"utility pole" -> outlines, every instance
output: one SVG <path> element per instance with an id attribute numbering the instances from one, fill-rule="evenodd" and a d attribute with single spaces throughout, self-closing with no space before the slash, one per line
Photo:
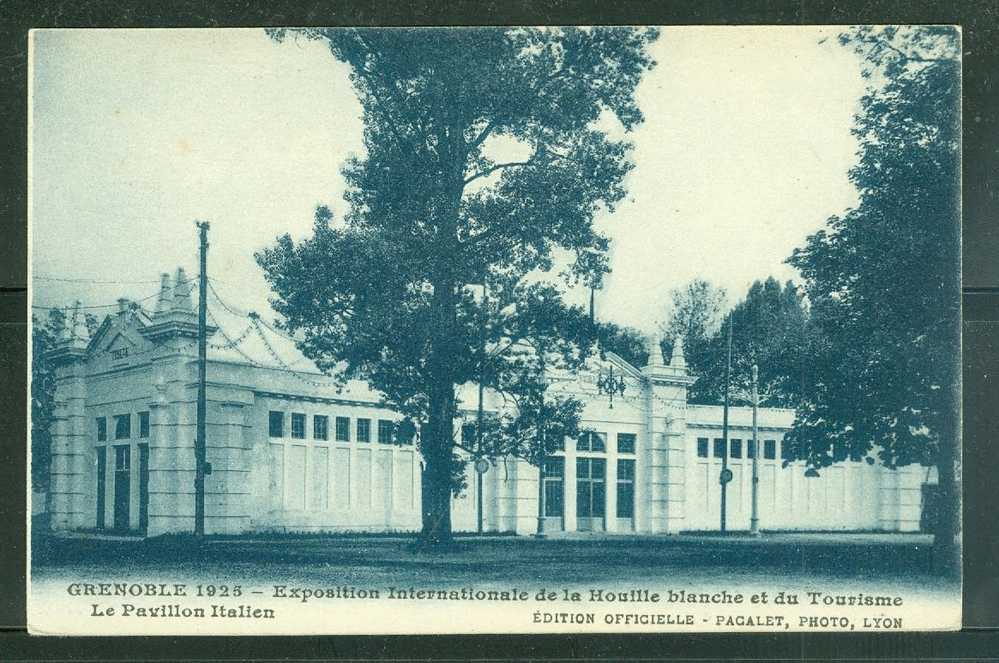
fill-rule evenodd
<path id="1" fill-rule="evenodd" d="M 545 422 L 539 417 L 537 423 L 537 439 L 539 459 L 538 466 L 538 509 L 536 538 L 546 538 L 545 523 L 546 502 L 545 497 L 545 464 L 547 456 Z M 542 388 L 538 410 L 539 414 L 543 410 L 544 400 L 544 388 L 545 366 L 544 348 L 538 350 Z"/>
<path id="2" fill-rule="evenodd" d="M 726 512 L 727 484 L 731 477 L 728 467 L 729 444 L 728 433 L 731 361 L 732 349 L 732 330 L 733 318 L 730 312 L 729 317 L 727 348 L 727 357 L 725 373 L 725 387 L 723 417 L 723 439 L 722 470 L 720 476 L 720 529 L 721 533 L 726 533 Z"/>
<path id="3" fill-rule="evenodd" d="M 206 343 L 207 289 L 207 234 L 209 222 L 195 222 L 199 231 L 200 249 L 199 297 L 198 316 L 198 374 L 197 417 L 195 447 L 195 536 L 204 536 L 205 506 L 206 442 Z"/>
<path id="4" fill-rule="evenodd" d="M 482 458 L 482 433 L 484 410 L 484 385 L 486 353 L 485 312 L 487 292 L 485 278 L 483 278 L 482 319 L 480 323 L 480 337 L 479 350 L 480 354 L 478 388 L 478 399 L 476 433 L 476 439 L 477 461 Z M 483 472 L 476 469 L 477 517 L 477 534 L 483 534 Z"/>
<path id="5" fill-rule="evenodd" d="M 758 458 L 760 454 L 757 419 L 759 401 L 758 384 L 758 366 L 753 363 L 752 370 L 752 444 L 754 453 L 752 459 L 751 508 L 751 535 L 759 536 L 759 516 L 758 505 L 759 481 Z"/>

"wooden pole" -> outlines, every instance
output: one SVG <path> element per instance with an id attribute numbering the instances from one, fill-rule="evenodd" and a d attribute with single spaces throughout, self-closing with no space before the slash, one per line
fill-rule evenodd
<path id="1" fill-rule="evenodd" d="M 209 228 L 209 222 L 195 222 L 199 230 L 200 257 L 198 324 L 198 376 L 196 436 L 195 443 L 195 523 L 194 534 L 203 537 L 205 524 L 205 482 L 206 460 L 206 339 L 207 291 L 207 232 Z"/>
<path id="2" fill-rule="evenodd" d="M 725 386 L 723 416 L 723 438 L 722 471 L 720 478 L 721 493 L 720 500 L 720 529 L 722 533 L 726 532 L 727 482 L 723 479 L 727 476 L 729 447 L 728 431 L 730 391 L 730 381 L 732 346 L 732 328 L 733 320 L 731 312 L 729 318 L 727 349 L 727 357 L 725 373 Z"/>
<path id="3" fill-rule="evenodd" d="M 758 367 L 755 363 L 752 367 L 752 441 L 753 449 L 751 495 L 751 535 L 759 535 L 759 509 L 758 505 L 759 495 L 759 478 L 758 459 L 761 452 L 758 439 L 758 407 L 759 403 L 758 380 Z"/>

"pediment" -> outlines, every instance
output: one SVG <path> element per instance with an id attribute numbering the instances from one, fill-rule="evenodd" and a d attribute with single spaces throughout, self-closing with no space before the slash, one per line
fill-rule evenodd
<path id="1" fill-rule="evenodd" d="M 91 358 L 97 359 L 104 358 L 119 360 L 134 356 L 142 352 L 148 343 L 139 332 L 142 322 L 138 320 L 137 316 L 131 315 L 124 321 L 116 316 L 108 316 L 102 324 L 93 338 L 88 351 Z"/>

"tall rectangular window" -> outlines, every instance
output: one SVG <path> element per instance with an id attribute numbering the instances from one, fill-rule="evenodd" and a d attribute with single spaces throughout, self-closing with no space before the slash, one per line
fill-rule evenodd
<path id="1" fill-rule="evenodd" d="M 603 517 L 605 513 L 605 490 L 606 460 L 602 458 L 577 458 L 577 516 L 584 517 Z"/>
<path id="2" fill-rule="evenodd" d="M 776 441 L 771 439 L 767 440 L 764 440 L 764 447 L 763 454 L 765 459 L 775 459 L 776 455 Z"/>
<path id="3" fill-rule="evenodd" d="M 96 420 L 97 436 L 97 440 L 102 442 L 107 440 L 107 421 L 105 417 L 97 417 Z"/>
<path id="4" fill-rule="evenodd" d="M 604 452 L 606 449 L 606 434 L 597 432 L 588 431 L 581 434 L 577 441 L 577 451 Z"/>
<path id="5" fill-rule="evenodd" d="M 756 446 L 757 442 L 754 440 L 747 440 L 747 458 L 752 459 L 756 457 Z"/>
<path id="6" fill-rule="evenodd" d="M 617 447 L 618 453 L 635 453 L 636 441 L 636 435 L 632 433 L 619 433 L 617 436 Z"/>
<path id="7" fill-rule="evenodd" d="M 115 431 L 115 439 L 129 439 L 131 436 L 131 418 L 130 414 L 114 415 Z"/>
<path id="8" fill-rule="evenodd" d="M 475 447 L 476 439 L 476 428 L 474 423 L 464 423 L 461 427 L 461 440 L 464 447 L 469 448 Z"/>
<path id="9" fill-rule="evenodd" d="M 149 413 L 148 411 L 138 412 L 139 422 L 139 438 L 148 438 L 150 434 L 150 424 Z"/>
<path id="10" fill-rule="evenodd" d="M 359 418 L 356 421 L 356 438 L 358 442 L 365 443 L 369 443 L 371 440 L 371 419 Z"/>
<path id="11" fill-rule="evenodd" d="M 378 444 L 392 444 L 394 435 L 394 431 L 395 423 L 389 420 L 378 420 L 377 438 Z"/>
<path id="12" fill-rule="evenodd" d="M 618 459 L 617 464 L 617 517 L 622 518 L 632 518 L 634 514 L 634 492 L 635 470 L 635 460 L 631 459 Z"/>
<path id="13" fill-rule="evenodd" d="M 564 511 L 564 457 L 547 457 L 544 462 L 545 477 L 544 482 L 544 516 L 549 517 L 563 517 Z"/>
<path id="14" fill-rule="evenodd" d="M 725 440 L 722 438 L 715 438 L 713 442 L 713 457 L 718 458 L 723 458 L 725 455 Z"/>
<path id="15" fill-rule="evenodd" d="M 291 437 L 295 439 L 305 439 L 305 429 L 306 415 L 303 413 L 292 413 L 291 418 Z"/>
<path id="16" fill-rule="evenodd" d="M 96 448 L 97 472 L 96 499 L 96 529 L 104 529 L 105 525 L 107 466 L 107 460 L 106 447 L 100 446 Z"/>
<path id="17" fill-rule="evenodd" d="M 781 448 L 781 459 L 785 461 L 790 461 L 794 460 L 791 451 L 791 447 L 786 443 L 782 441 Z"/>
<path id="18" fill-rule="evenodd" d="M 708 438 L 700 437 L 702 438 L 697 438 L 697 456 L 701 458 L 708 458 L 708 448 L 709 442 Z"/>
<path id="19" fill-rule="evenodd" d="M 335 417 L 335 436 L 337 441 L 350 441 L 350 421 L 348 417 Z"/>
<path id="20" fill-rule="evenodd" d="M 284 413 L 279 411 L 269 411 L 269 437 L 276 438 L 280 438 L 284 436 L 283 426 L 284 418 Z"/>
<path id="21" fill-rule="evenodd" d="M 329 431 L 328 430 L 328 417 L 324 415 L 317 415 L 313 416 L 314 430 L 313 438 L 317 440 L 328 440 Z"/>
<path id="22" fill-rule="evenodd" d="M 731 439 L 731 458 L 742 458 L 742 439 Z"/>

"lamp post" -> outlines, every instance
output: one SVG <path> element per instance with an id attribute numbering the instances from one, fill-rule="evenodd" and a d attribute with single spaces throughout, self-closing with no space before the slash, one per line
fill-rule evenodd
<path id="1" fill-rule="evenodd" d="M 757 418 L 759 401 L 758 386 L 758 366 L 753 363 L 752 370 L 752 445 L 753 449 L 752 460 L 751 505 L 751 535 L 759 536 L 759 522 L 758 499 L 759 488 L 758 459 L 760 452 L 758 441 L 758 427 Z"/>
<path id="2" fill-rule="evenodd" d="M 613 409 L 614 396 L 617 394 L 623 397 L 626 387 L 623 376 L 618 375 L 616 378 L 614 372 L 614 367 L 610 366 L 607 373 L 601 372 L 598 376 L 596 385 L 599 394 L 606 394 L 609 398 L 609 408 Z"/>

